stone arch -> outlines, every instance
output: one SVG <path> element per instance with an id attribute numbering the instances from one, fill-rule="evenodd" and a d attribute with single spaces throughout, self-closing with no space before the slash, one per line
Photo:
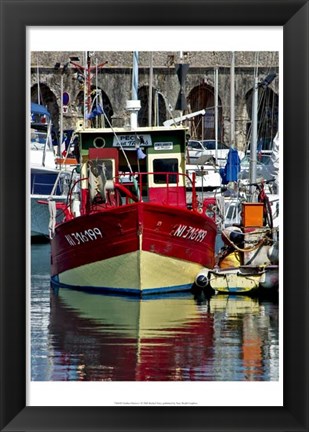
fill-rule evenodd
<path id="1" fill-rule="evenodd" d="M 110 123 L 112 123 L 112 117 L 114 113 L 113 110 L 112 105 L 109 98 L 105 92 L 99 87 L 97 88 L 101 91 L 103 106 L 104 111 Z M 84 90 L 80 90 L 77 95 L 75 99 L 76 106 L 79 113 L 83 116 L 84 114 Z M 96 89 L 96 86 L 92 84 L 91 88 L 91 92 Z M 92 102 L 95 96 L 95 92 L 93 92 L 92 95 Z M 109 124 L 105 124 L 105 127 L 109 127 Z"/>
<path id="2" fill-rule="evenodd" d="M 261 86 L 258 91 L 258 142 L 261 140 L 263 150 L 267 150 L 272 148 L 272 142 L 278 130 L 279 96 L 272 89 L 268 87 L 264 90 Z M 249 143 L 251 138 L 252 112 L 252 105 L 253 89 L 250 89 L 246 94 L 245 98 L 246 104 L 245 103 L 248 120 L 246 127 L 247 137 L 247 143 Z"/>
<path id="3" fill-rule="evenodd" d="M 191 90 L 187 98 L 190 112 L 195 112 L 204 109 L 206 110 L 206 115 L 194 117 L 191 121 L 191 137 L 198 139 L 215 139 L 215 101 L 214 88 L 206 83 L 202 83 Z M 224 129 L 223 131 L 222 109 L 222 105 L 220 97 L 218 99 L 218 140 L 223 142 Z"/>
<path id="4" fill-rule="evenodd" d="M 39 93 L 38 91 L 38 85 L 36 84 L 31 87 L 31 102 L 37 103 L 46 107 L 49 112 L 51 116 L 53 127 L 53 129 L 57 135 L 59 131 L 59 118 L 60 112 L 59 107 L 56 96 L 46 83 L 40 83 L 39 87 Z"/>
<path id="5" fill-rule="evenodd" d="M 159 92 L 152 88 L 152 114 L 151 125 L 161 126 L 166 119 L 166 106 L 165 101 L 163 97 Z M 149 125 L 149 115 L 148 111 L 149 103 L 149 86 L 144 85 L 138 89 L 138 98 L 141 102 L 141 108 L 138 113 L 138 125 L 142 127 Z"/>

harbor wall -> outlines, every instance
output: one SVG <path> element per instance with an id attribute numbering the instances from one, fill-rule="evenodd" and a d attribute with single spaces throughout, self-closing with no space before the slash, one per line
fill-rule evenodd
<path id="1" fill-rule="evenodd" d="M 192 138 L 203 139 L 214 138 L 215 73 L 216 67 L 218 71 L 218 117 L 219 139 L 230 145 L 231 141 L 231 66 L 232 52 L 184 52 L 180 59 L 180 52 L 139 52 L 138 73 L 138 96 L 141 101 L 141 108 L 138 117 L 140 127 L 148 124 L 150 92 L 149 91 L 151 58 L 153 67 L 151 123 L 161 125 L 167 119 L 206 108 L 207 116 L 198 116 L 186 123 Z M 31 92 L 30 97 L 33 102 L 40 100 L 51 112 L 55 129 L 59 129 L 60 121 L 61 89 L 69 95 L 69 104 L 64 107 L 63 124 L 64 129 L 74 128 L 77 121 L 83 118 L 85 84 L 79 81 L 83 72 L 85 52 L 31 52 Z M 91 85 L 102 90 L 104 108 L 113 126 L 122 126 L 129 123 L 129 114 L 125 111 L 126 101 L 131 98 L 132 80 L 132 52 L 101 52 L 88 53 L 92 68 Z M 269 73 L 279 73 L 279 52 L 234 52 L 234 89 L 235 93 L 234 104 L 235 146 L 242 151 L 248 143 L 250 133 L 252 92 L 255 70 L 261 82 Z M 277 128 L 278 116 L 279 78 L 278 76 L 267 87 L 267 97 L 263 95 L 265 107 L 260 109 L 260 117 L 268 115 L 268 125 L 263 123 L 266 136 L 273 136 Z M 187 104 L 186 109 L 181 111 L 175 109 L 180 90 L 180 82 L 175 70 L 180 63 L 188 64 L 189 68 L 183 84 L 183 89 Z M 67 65 L 70 56 L 79 59 Z"/>

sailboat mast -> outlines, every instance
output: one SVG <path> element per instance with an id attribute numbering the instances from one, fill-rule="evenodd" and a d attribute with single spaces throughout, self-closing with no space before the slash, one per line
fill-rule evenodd
<path id="1" fill-rule="evenodd" d="M 133 59 L 132 82 L 132 96 L 131 100 L 128 100 L 127 103 L 126 108 L 129 113 L 130 111 L 130 116 L 131 128 L 132 130 L 137 129 L 138 125 L 138 111 L 139 111 L 141 107 L 140 100 L 138 100 L 138 51 L 134 51 L 133 54 Z"/>
<path id="2" fill-rule="evenodd" d="M 64 81 L 63 70 L 61 73 L 60 94 L 61 98 L 60 103 L 60 137 L 58 145 L 58 156 L 61 156 L 62 151 L 63 135 L 63 93 Z"/>
<path id="3" fill-rule="evenodd" d="M 137 100 L 138 90 L 138 53 L 139 52 L 135 51 L 133 53 L 133 64 L 132 83 L 132 100 Z"/>
<path id="4" fill-rule="evenodd" d="M 251 138 L 250 161 L 250 184 L 256 183 L 256 176 L 257 154 L 257 123 L 258 111 L 258 78 L 256 74 L 255 76 L 252 103 L 252 129 Z M 253 193 L 251 199 L 253 200 Z M 252 191 L 254 188 L 252 185 Z"/>
<path id="5" fill-rule="evenodd" d="M 149 86 L 149 94 L 148 101 L 149 99 L 148 106 L 148 126 L 151 127 L 152 125 L 152 96 L 153 78 L 153 54 L 151 51 L 150 56 L 150 67 Z"/>
<path id="6" fill-rule="evenodd" d="M 40 93 L 40 84 L 39 71 L 38 58 L 37 61 L 37 102 L 40 106 L 40 98 L 41 100 Z"/>
<path id="7" fill-rule="evenodd" d="M 84 115 L 84 119 L 85 125 L 87 124 L 88 120 L 88 114 L 90 114 L 91 110 L 91 62 L 89 50 L 85 52 L 84 63 Z"/>
<path id="8" fill-rule="evenodd" d="M 218 161 L 218 67 L 216 67 L 215 70 L 215 160 Z"/>
<path id="9" fill-rule="evenodd" d="M 231 72 L 230 77 L 231 81 L 230 86 L 230 124 L 231 122 L 230 131 L 230 139 L 231 147 L 234 148 L 235 146 L 235 54 L 236 53 L 232 52 L 231 67 Z"/>

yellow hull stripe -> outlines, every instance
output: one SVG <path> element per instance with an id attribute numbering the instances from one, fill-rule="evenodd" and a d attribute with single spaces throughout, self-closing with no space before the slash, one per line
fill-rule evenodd
<path id="1" fill-rule="evenodd" d="M 59 275 L 59 283 L 79 287 L 85 286 L 127 289 L 136 289 L 140 290 L 193 284 L 196 274 L 204 268 L 199 264 L 160 255 L 144 251 L 137 251 L 97 262 L 84 265 L 64 272 Z"/>

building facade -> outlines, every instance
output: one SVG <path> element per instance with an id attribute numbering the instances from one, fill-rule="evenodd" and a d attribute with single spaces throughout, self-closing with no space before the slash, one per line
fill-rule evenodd
<path id="1" fill-rule="evenodd" d="M 217 134 L 218 140 L 242 150 L 247 147 L 250 140 L 254 78 L 256 74 L 260 83 L 258 93 L 258 138 L 262 140 L 264 148 L 269 146 L 278 129 L 279 103 L 279 52 L 138 52 L 138 73 L 137 94 L 142 106 L 138 113 L 138 126 L 162 125 L 166 120 L 193 113 L 191 118 L 183 122 L 188 128 L 190 136 L 197 139 L 213 139 Z M 99 126 L 107 127 L 128 125 L 130 115 L 126 109 L 126 101 L 132 99 L 133 52 L 104 52 L 31 52 L 31 101 L 45 105 L 51 113 L 55 131 L 59 134 L 60 127 L 70 129 L 99 103 L 103 107 L 105 115 L 97 116 L 95 120 Z M 194 115 L 199 110 L 204 113 Z"/>

